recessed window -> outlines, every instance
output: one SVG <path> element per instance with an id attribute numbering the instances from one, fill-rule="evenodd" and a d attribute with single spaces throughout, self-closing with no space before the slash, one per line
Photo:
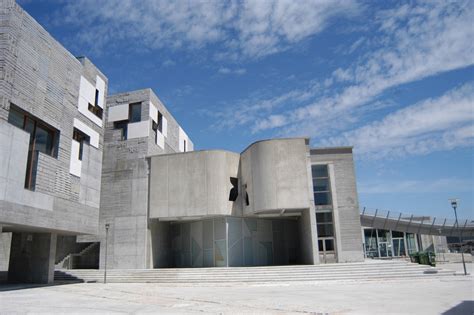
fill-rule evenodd
<path id="1" fill-rule="evenodd" d="M 100 107 L 96 105 L 93 105 L 89 103 L 88 106 L 88 110 L 94 114 L 96 116 L 101 119 L 102 119 L 103 115 L 103 109 Z"/>
<path id="2" fill-rule="evenodd" d="M 187 142 L 186 144 L 186 140 L 183 140 L 183 152 L 186 152 L 186 148 L 187 150 L 186 146 Z"/>
<path id="3" fill-rule="evenodd" d="M 332 205 L 332 199 L 330 186 L 330 182 L 328 174 L 328 165 L 312 165 L 313 188 L 314 198 L 315 205 Z"/>
<path id="4" fill-rule="evenodd" d="M 78 142 L 79 142 L 80 145 L 79 150 L 79 154 L 78 159 L 81 160 L 82 160 L 83 152 L 83 147 L 85 143 L 89 144 L 90 142 L 90 136 L 89 136 L 78 129 L 76 128 L 74 128 L 73 133 L 73 139 Z"/>
<path id="5" fill-rule="evenodd" d="M 35 188 L 37 163 L 38 163 L 38 153 L 40 152 L 56 158 L 59 141 L 59 131 L 53 127 L 25 111 L 12 104 L 10 106 L 8 121 L 13 125 L 29 133 L 30 135 L 25 184 L 25 188 L 32 190 Z"/>
<path id="6" fill-rule="evenodd" d="M 157 126 L 157 130 L 161 133 L 163 133 L 163 116 L 160 111 L 159 113 L 158 111 L 158 116 L 157 120 L 158 120 Z"/>
<path id="7" fill-rule="evenodd" d="M 96 88 L 95 95 L 95 103 L 93 104 L 88 103 L 88 110 L 91 112 L 100 119 L 102 120 L 103 116 L 103 109 L 98 105 L 99 99 L 99 92 Z"/>
<path id="8" fill-rule="evenodd" d="M 128 121 L 126 120 L 122 121 L 120 121 L 114 122 L 114 129 L 117 129 L 121 131 L 120 136 L 120 140 L 125 140 L 127 139 L 128 125 Z"/>
<path id="9" fill-rule="evenodd" d="M 129 105 L 129 122 L 132 123 L 141 121 L 141 103 L 133 103 Z"/>
<path id="10" fill-rule="evenodd" d="M 99 101 L 99 90 L 96 89 L 95 94 L 95 105 L 99 106 L 98 105 Z"/>

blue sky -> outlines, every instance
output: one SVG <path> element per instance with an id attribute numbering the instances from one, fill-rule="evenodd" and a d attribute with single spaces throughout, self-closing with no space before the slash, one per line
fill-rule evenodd
<path id="1" fill-rule="evenodd" d="M 354 145 L 360 206 L 441 217 L 453 217 L 447 198 L 460 197 L 459 216 L 474 218 L 474 1 L 391 2 L 387 1 L 205 1 L 116 0 L 104 1 L 80 0 L 70 1 L 24 0 L 19 3 L 74 55 L 87 55 L 109 78 L 109 93 L 152 87 L 194 141 L 196 149 L 221 148 L 239 152 L 253 141 L 272 137 L 309 136 L 313 146 Z"/>

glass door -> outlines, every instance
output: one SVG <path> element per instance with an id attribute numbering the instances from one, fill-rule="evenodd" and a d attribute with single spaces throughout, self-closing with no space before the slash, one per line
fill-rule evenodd
<path id="1" fill-rule="evenodd" d="M 386 230 L 377 230 L 378 236 L 379 253 L 381 258 L 392 257 L 392 246 L 391 235 L 390 231 Z"/>
<path id="2" fill-rule="evenodd" d="M 334 238 L 319 238 L 318 243 L 320 259 L 321 264 L 322 263 L 335 263 L 337 259 L 336 258 L 335 246 L 334 242 Z"/>
<path id="3" fill-rule="evenodd" d="M 394 257 L 399 257 L 406 256 L 406 247 L 405 245 L 404 232 L 392 231 L 393 254 Z"/>

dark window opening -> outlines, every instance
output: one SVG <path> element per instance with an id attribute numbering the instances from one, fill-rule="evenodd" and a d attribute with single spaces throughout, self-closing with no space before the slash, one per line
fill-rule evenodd
<path id="1" fill-rule="evenodd" d="M 103 109 L 97 105 L 95 105 L 95 106 L 89 103 L 88 106 L 88 110 L 94 114 L 96 116 L 101 119 L 102 119 L 103 115 Z"/>
<path id="2" fill-rule="evenodd" d="M 326 239 L 325 242 L 325 250 L 328 251 L 334 251 L 335 247 L 334 249 L 334 239 Z"/>
<path id="3" fill-rule="evenodd" d="M 330 224 L 317 224 L 317 229 L 318 237 L 330 237 L 334 236 L 332 223 Z"/>
<path id="4" fill-rule="evenodd" d="M 236 200 L 238 196 L 238 178 L 232 177 L 230 177 L 230 181 L 233 187 L 231 189 L 229 195 L 229 201 L 236 201 Z"/>
<path id="5" fill-rule="evenodd" d="M 83 154 L 83 149 L 84 143 L 90 144 L 90 137 L 78 129 L 74 127 L 73 132 L 73 139 L 80 143 L 79 152 L 79 157 L 78 155 L 79 160 L 82 160 Z"/>
<path id="6" fill-rule="evenodd" d="M 186 140 L 183 140 L 183 152 L 186 152 Z"/>
<path id="7" fill-rule="evenodd" d="M 57 154 L 59 141 L 59 131 L 48 124 L 12 104 L 10 106 L 8 121 L 13 125 L 29 133 L 30 135 L 25 182 L 25 188 L 27 189 L 34 190 L 36 181 L 36 174 L 39 151 L 55 158 L 57 158 Z"/>
<path id="8" fill-rule="evenodd" d="M 159 111 L 158 113 L 158 117 L 157 130 L 161 133 L 163 133 L 163 116 Z"/>
<path id="9" fill-rule="evenodd" d="M 129 122 L 132 123 L 141 121 L 141 103 L 131 103 L 133 104 L 129 104 Z"/>
<path id="10" fill-rule="evenodd" d="M 114 122 L 114 129 L 119 129 L 121 132 L 120 136 L 120 140 L 126 140 L 127 138 L 128 125 L 128 121 L 126 120 L 122 121 L 120 121 Z"/>
<path id="11" fill-rule="evenodd" d="M 96 88 L 95 95 L 95 106 L 98 106 L 99 100 L 99 92 Z"/>

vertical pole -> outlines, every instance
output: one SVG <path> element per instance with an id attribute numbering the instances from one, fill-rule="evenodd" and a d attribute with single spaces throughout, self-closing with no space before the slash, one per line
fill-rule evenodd
<path id="1" fill-rule="evenodd" d="M 105 257 L 104 274 L 104 285 L 106 282 L 107 272 L 107 268 L 108 244 L 108 235 L 109 225 L 107 222 L 105 225 L 106 232 L 105 243 Z"/>
<path id="2" fill-rule="evenodd" d="M 462 240 L 460 237 L 460 247 L 462 258 L 463 267 L 464 271 L 464 275 L 467 275 L 466 265 L 465 264 L 464 253 L 462 244 Z M 456 212 L 457 206 L 453 204 L 453 206 L 452 204 L 455 214 L 455 223 L 457 228 L 459 229 L 459 227 L 457 215 L 457 210 Z"/>

